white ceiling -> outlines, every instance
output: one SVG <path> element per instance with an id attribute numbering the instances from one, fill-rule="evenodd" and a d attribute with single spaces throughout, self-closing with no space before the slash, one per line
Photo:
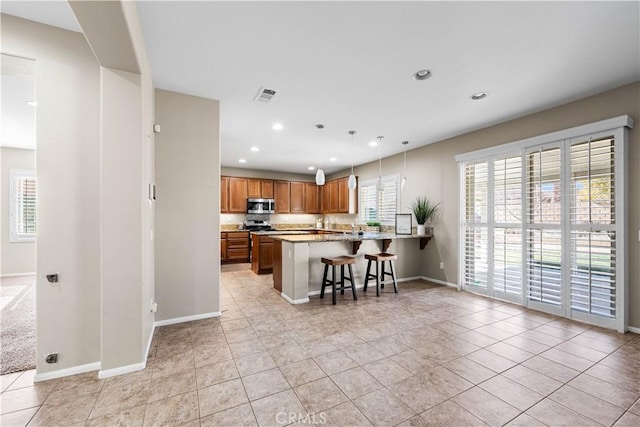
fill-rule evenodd
<path id="1" fill-rule="evenodd" d="M 155 87 L 221 100 L 222 165 L 308 174 L 307 166 L 321 163 L 328 174 L 348 167 L 352 159 L 358 164 L 377 159 L 378 150 L 366 144 L 378 135 L 385 135 L 382 156 L 402 152 L 402 140 L 409 140 L 411 149 L 640 80 L 640 2 L 229 2 L 137 1 Z M 270 104 L 257 103 L 253 100 L 261 85 L 278 91 Z M 424 81 L 412 80 L 413 72 L 425 68 L 432 70 L 433 77 Z M 470 95 L 481 90 L 490 94 L 482 101 L 471 101 Z M 352 158 L 347 130 L 357 130 Z M 327 126 L 320 136 L 314 126 L 317 122 Z M 282 131 L 271 130 L 274 121 L 285 125 Z M 260 147 L 258 154 L 250 151 L 252 146 Z M 243 157 L 248 163 L 237 163 Z"/>

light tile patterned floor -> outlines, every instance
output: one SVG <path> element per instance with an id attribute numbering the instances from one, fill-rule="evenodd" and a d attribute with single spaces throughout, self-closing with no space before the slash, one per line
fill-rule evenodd
<path id="1" fill-rule="evenodd" d="M 100 381 L 95 372 L 33 385 L 33 371 L 3 376 L 0 426 L 47 426 L 64 425 L 107 426 L 233 426 L 307 424 L 343 426 L 393 425 L 412 426 L 561 426 L 640 426 L 640 335 L 623 335 L 420 281 L 401 283 L 399 295 L 386 291 L 377 299 L 374 293 L 361 293 L 356 303 L 347 291 L 333 307 L 330 298 L 296 306 L 286 303 L 271 287 L 271 275 L 257 277 L 244 266 L 223 267 L 222 317 L 157 328 L 146 370 Z"/>

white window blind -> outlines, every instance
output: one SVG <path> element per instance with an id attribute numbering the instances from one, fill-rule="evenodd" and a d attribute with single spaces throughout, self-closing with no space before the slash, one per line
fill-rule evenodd
<path id="1" fill-rule="evenodd" d="M 522 184 L 523 174 L 522 155 L 494 159 L 493 164 L 493 261 L 493 287 L 494 293 L 504 293 L 516 296 L 521 296 L 523 270 L 522 265 L 522 231 L 521 227 L 522 215 Z"/>
<path id="2" fill-rule="evenodd" d="M 570 173 L 571 193 L 570 219 L 571 229 L 571 244 L 570 249 L 571 267 L 571 308 L 583 312 L 609 317 L 615 317 L 616 309 L 616 274 L 615 191 L 615 146 L 613 136 L 578 142 L 571 145 L 570 153 L 571 169 Z"/>
<path id="3" fill-rule="evenodd" d="M 455 156 L 460 163 L 460 250 L 459 275 L 462 288 L 475 292 L 522 304 L 548 313 L 625 331 L 627 314 L 626 237 L 625 233 L 627 184 L 624 159 L 627 145 L 625 127 L 631 127 L 632 123 L 627 116 L 612 119 L 487 149 Z"/>
<path id="4" fill-rule="evenodd" d="M 359 185 L 360 191 L 359 199 L 360 203 L 360 218 L 362 222 L 373 221 L 377 221 L 383 224 L 391 224 L 395 223 L 395 215 L 397 211 L 398 201 L 398 175 L 386 176 L 382 178 L 382 191 L 377 192 L 377 180 L 367 181 L 363 182 Z"/>
<path id="5" fill-rule="evenodd" d="M 527 166 L 526 172 L 527 240 L 526 264 L 527 270 L 527 296 L 529 300 L 560 307 L 562 294 L 562 236 L 561 232 L 562 214 L 561 153 L 560 147 L 545 149 L 541 149 L 528 153 L 526 157 Z"/>
<path id="6" fill-rule="evenodd" d="M 36 234 L 36 203 L 37 199 L 36 194 L 37 187 L 35 174 L 33 171 L 11 169 L 10 173 L 11 197 L 11 224 L 10 237 L 12 242 L 29 241 L 34 241 Z"/>
<path id="7" fill-rule="evenodd" d="M 465 193 L 464 210 L 464 270 L 463 283 L 468 286 L 486 289 L 488 285 L 488 264 L 489 254 L 488 215 L 488 162 L 478 162 L 466 164 L 464 170 Z"/>

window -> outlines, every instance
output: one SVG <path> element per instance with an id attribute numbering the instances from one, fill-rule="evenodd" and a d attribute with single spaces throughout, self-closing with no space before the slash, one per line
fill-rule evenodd
<path id="1" fill-rule="evenodd" d="M 362 222 L 377 221 L 383 224 L 394 224 L 398 203 L 398 181 L 399 175 L 382 176 L 382 191 L 377 192 L 377 180 L 364 181 L 359 184 L 360 192 L 359 198 L 360 202 L 360 219 Z"/>
<path id="2" fill-rule="evenodd" d="M 460 166 L 460 286 L 467 290 L 510 301 L 553 314 L 623 331 L 626 327 L 625 233 L 626 213 L 624 207 L 626 179 L 624 168 L 624 152 L 627 142 L 624 128 L 632 126 L 627 115 L 518 142 L 457 156 Z"/>
<path id="3" fill-rule="evenodd" d="M 36 179 L 34 171 L 10 169 L 11 201 L 10 240 L 14 242 L 35 241 L 36 233 Z"/>

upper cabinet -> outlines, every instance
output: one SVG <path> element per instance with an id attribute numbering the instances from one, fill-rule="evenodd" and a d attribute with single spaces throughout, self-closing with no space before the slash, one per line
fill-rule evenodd
<path id="1" fill-rule="evenodd" d="M 247 179 L 248 186 L 248 190 L 247 197 L 250 198 L 262 198 L 261 181 L 260 179 L 248 178 L 250 179 Z"/>
<path id="2" fill-rule="evenodd" d="M 305 213 L 305 183 L 301 182 L 290 182 L 290 213 Z"/>
<path id="3" fill-rule="evenodd" d="M 274 198 L 273 180 L 252 178 L 247 178 L 248 187 L 248 191 L 247 198 L 260 198 L 269 199 Z"/>
<path id="4" fill-rule="evenodd" d="M 264 198 L 268 198 L 273 199 L 274 197 L 274 181 L 272 180 L 268 180 L 262 179 L 261 182 L 261 197 Z"/>
<path id="5" fill-rule="evenodd" d="M 278 181 L 266 179 L 234 177 L 222 176 L 220 180 L 220 195 L 221 213 L 245 213 L 247 208 L 247 198 L 275 198 L 275 213 L 340 214 L 357 214 L 357 190 L 349 190 L 347 177 L 327 181 L 324 186 L 318 186 L 312 182 L 300 182 Z"/>
<path id="6" fill-rule="evenodd" d="M 228 207 L 229 191 L 229 178 L 223 176 L 220 180 L 220 209 L 221 213 L 229 213 Z"/>
<path id="7" fill-rule="evenodd" d="M 311 214 L 316 214 L 321 212 L 321 194 L 320 187 L 313 183 L 305 183 L 305 212 Z"/>
<path id="8" fill-rule="evenodd" d="M 290 183 L 287 181 L 275 181 L 274 184 L 275 211 L 277 213 L 290 213 Z"/>
<path id="9" fill-rule="evenodd" d="M 248 182 L 247 178 L 229 177 L 229 192 L 228 213 L 246 213 L 247 208 L 248 188 Z"/>

